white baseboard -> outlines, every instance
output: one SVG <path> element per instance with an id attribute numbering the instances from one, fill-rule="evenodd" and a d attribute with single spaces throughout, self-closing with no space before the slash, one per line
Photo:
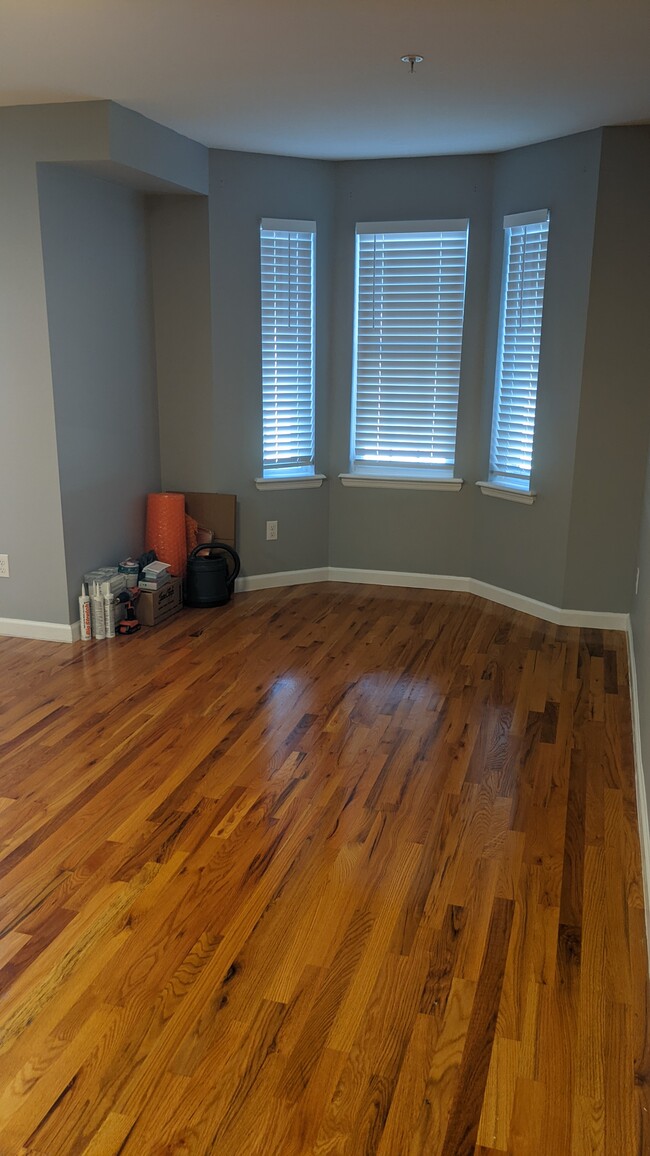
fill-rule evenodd
<path id="1" fill-rule="evenodd" d="M 277 587 L 316 583 L 330 580 L 329 575 L 329 567 L 325 567 L 288 571 L 283 571 L 266 574 L 239 577 L 236 581 L 234 589 L 238 592 L 245 592 Z"/>
<path id="2" fill-rule="evenodd" d="M 425 573 L 376 570 L 340 567 L 329 567 L 329 581 L 424 589 L 468 592 L 470 588 L 470 579 L 458 576 L 434 575 Z"/>
<path id="3" fill-rule="evenodd" d="M 470 577 L 329 566 L 238 577 L 235 586 L 236 591 L 243 592 L 328 581 L 447 591 L 469 592 L 488 600 L 559 625 L 628 631 L 629 616 L 624 613 L 574 610 L 559 608 L 518 593 L 497 587 Z M 79 621 L 71 625 L 0 618 L 0 634 L 51 641 L 70 642 L 78 640 L 80 635 Z"/>
<path id="4" fill-rule="evenodd" d="M 488 600 L 545 620 L 557 625 L 627 631 L 629 617 L 627 613 L 619 612 L 589 611 L 560 608 L 521 594 L 491 585 L 476 579 L 469 578 L 469 591 Z"/>
<path id="5" fill-rule="evenodd" d="M 78 622 L 72 625 L 68 624 L 7 618 L 0 618 L 0 635 L 52 642 L 60 642 L 71 643 L 79 638 L 80 631 Z"/>
<path id="6" fill-rule="evenodd" d="M 485 599 L 558 625 L 627 631 L 628 615 L 624 613 L 576 610 L 560 608 L 470 577 L 329 566 L 317 568 L 256 575 L 238 579 L 236 585 L 238 592 L 317 582 L 329 581 L 448 591 L 469 592 Z"/>
<path id="7" fill-rule="evenodd" d="M 628 656 L 634 752 L 637 810 L 641 852 L 646 929 L 646 936 L 648 952 L 648 969 L 650 975 L 650 822 L 642 757 L 639 695 L 632 626 L 629 621 L 627 632 Z"/>

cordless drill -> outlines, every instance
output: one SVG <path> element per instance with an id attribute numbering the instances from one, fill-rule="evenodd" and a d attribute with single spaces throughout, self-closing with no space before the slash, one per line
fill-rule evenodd
<path id="1" fill-rule="evenodd" d="M 137 598 L 139 592 L 135 590 L 123 590 L 117 597 L 116 601 L 125 605 L 125 617 L 119 621 L 116 626 L 116 633 L 122 635 L 128 635 L 136 632 L 142 627 L 135 614 L 134 603 Z"/>

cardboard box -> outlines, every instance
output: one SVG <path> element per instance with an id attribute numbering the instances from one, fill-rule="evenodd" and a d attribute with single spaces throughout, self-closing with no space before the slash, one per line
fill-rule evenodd
<path id="1" fill-rule="evenodd" d="M 136 616 L 143 625 L 150 626 L 155 626 L 171 617 L 182 608 L 182 581 L 180 577 L 174 577 L 156 592 L 141 592 L 136 604 Z"/>
<path id="2" fill-rule="evenodd" d="M 202 526 L 213 531 L 216 540 L 235 548 L 236 542 L 236 495 L 231 494 L 205 493 L 195 493 L 185 493 L 186 505 L 186 512 Z"/>

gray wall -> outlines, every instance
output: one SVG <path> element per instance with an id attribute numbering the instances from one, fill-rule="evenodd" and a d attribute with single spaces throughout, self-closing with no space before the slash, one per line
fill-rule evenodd
<path id="1" fill-rule="evenodd" d="M 335 268 L 333 291 L 330 456 L 331 483 L 330 514 L 330 563 L 336 566 L 461 575 L 469 573 L 475 495 L 470 484 L 459 493 L 342 487 L 337 474 L 349 471 L 353 330 L 355 226 L 356 221 L 470 218 L 468 265 L 457 446 L 457 474 L 470 478 L 477 445 L 484 333 L 485 303 L 488 283 L 493 157 L 437 157 L 415 159 L 340 163 L 336 165 Z"/>
<path id="2" fill-rule="evenodd" d="M 618 515 L 626 526 L 636 515 L 641 523 L 636 560 L 630 559 L 626 535 L 621 559 L 612 556 L 608 541 L 601 533 L 596 544 L 588 541 L 577 525 L 575 530 L 589 558 L 598 553 L 597 565 L 604 568 L 608 579 L 618 576 L 623 588 L 634 591 L 635 561 L 639 572 L 638 593 L 632 595 L 631 621 L 636 665 L 642 757 L 647 797 L 650 801 L 650 455 L 646 459 L 645 485 L 639 485 L 638 460 L 639 448 L 649 440 L 638 415 L 647 417 L 650 400 L 650 302 L 647 267 L 650 244 L 650 128 L 605 131 L 604 161 L 601 184 L 611 212 L 603 222 L 602 260 L 606 277 L 606 257 L 611 263 L 616 294 L 610 317 L 600 319 L 610 325 L 601 336 L 596 330 L 591 334 L 589 367 L 592 378 L 586 385 L 585 407 L 590 401 L 589 426 L 596 426 L 595 449 L 608 464 L 593 495 L 607 515 L 607 532 L 621 551 L 612 496 L 618 507 Z M 616 381 L 616 408 L 613 418 L 598 423 L 598 402 L 604 407 L 611 399 L 611 381 Z M 629 462 L 625 460 L 625 441 L 634 448 Z M 602 284 L 594 301 L 599 302 Z M 597 360 L 599 353 L 603 360 L 600 367 Z M 577 471 L 582 464 L 578 454 Z"/>
<path id="3" fill-rule="evenodd" d="M 204 194 L 208 191 L 208 150 L 202 145 L 142 115 L 111 101 L 107 103 L 110 163 L 119 167 L 125 183 L 150 191 L 180 192 L 184 190 Z"/>
<path id="4" fill-rule="evenodd" d="M 599 131 L 492 157 L 451 157 L 341 164 L 337 166 L 336 205 L 336 281 L 333 321 L 331 466 L 332 473 L 330 559 L 333 565 L 467 575 L 562 606 L 568 527 L 588 300 L 600 150 Z M 348 469 L 352 343 L 354 228 L 356 220 L 409 219 L 469 216 L 470 240 L 457 447 L 457 473 L 466 480 L 461 493 L 343 488 L 334 477 Z M 501 277 L 504 214 L 547 206 L 552 214 L 533 482 L 540 496 L 532 507 L 481 496 L 473 482 L 487 477 Z"/>
<path id="5" fill-rule="evenodd" d="M 9 552 L 12 578 L 0 584 L 0 616 L 65 621 L 81 568 L 98 560 L 100 541 L 87 539 L 89 498 L 105 510 L 117 435 L 111 407 L 100 413 L 108 380 L 138 400 L 130 450 L 139 468 L 120 470 L 122 511 L 101 541 L 103 555 L 135 548 L 143 492 L 158 482 L 146 234 L 141 200 L 88 176 L 99 173 L 143 190 L 179 194 L 147 204 L 152 264 L 163 483 L 170 487 L 234 491 L 239 497 L 239 542 L 247 574 L 327 565 L 469 575 L 559 605 L 615 611 L 629 607 L 650 410 L 645 386 L 649 359 L 644 262 L 648 239 L 638 243 L 648 196 L 648 128 L 597 131 L 492 157 L 447 157 L 338 164 L 227 152 L 208 151 L 116 105 L 98 102 L 0 111 L 0 239 L 7 276 L 0 282 L 0 493 L 0 550 Z M 470 217 L 470 250 L 457 454 L 458 472 L 467 482 L 460 494 L 343 488 L 336 475 L 348 469 L 352 343 L 354 225 L 357 220 L 463 216 Z M 253 479 L 261 472 L 259 221 L 263 215 L 317 220 L 317 469 L 330 475 L 321 489 L 258 492 Z M 507 212 L 547 206 L 552 215 L 533 480 L 539 499 L 531 508 L 483 497 L 472 484 L 487 471 L 502 251 L 502 217 Z M 103 497 L 90 493 L 92 467 L 77 435 L 79 422 L 108 431 L 106 455 L 94 444 Z M 42 248 L 36 163 L 65 161 L 86 174 L 49 170 L 41 176 Z M 265 543 L 265 521 L 279 519 L 279 541 Z M 44 553 L 51 573 L 46 588 L 36 577 Z M 82 408 L 92 396 L 98 407 L 92 416 Z M 118 544 L 116 522 L 128 528 Z M 82 525 L 90 554 L 81 551 Z"/>
<path id="6" fill-rule="evenodd" d="M 160 450 L 162 466 L 163 489 L 196 491 L 215 490 L 217 459 L 212 354 L 212 309 L 208 199 L 189 196 L 155 196 L 148 199 L 152 268 L 160 426 Z"/>
<path id="7" fill-rule="evenodd" d="M 152 214 L 163 475 L 169 487 L 233 490 L 239 496 L 239 542 L 246 574 L 323 565 L 471 576 L 558 606 L 615 610 L 629 605 L 631 560 L 636 550 L 638 506 L 626 517 L 617 517 L 625 486 L 642 471 L 647 422 L 629 378 L 629 412 L 622 425 L 638 422 L 637 437 L 614 496 L 598 507 L 588 506 L 589 491 L 602 475 L 602 454 L 594 439 L 594 420 L 606 432 L 603 403 L 612 374 L 597 346 L 622 275 L 633 255 L 617 247 L 609 216 L 614 206 L 623 221 L 627 182 L 615 183 L 623 136 L 608 142 L 601 173 L 601 130 L 494 156 L 421 158 L 336 164 L 226 152 L 211 153 L 209 207 L 185 197 L 157 205 Z M 470 240 L 457 447 L 457 473 L 466 480 L 461 493 L 342 487 L 337 475 L 349 469 L 355 222 L 364 220 L 435 218 L 469 216 Z M 330 476 L 321 490 L 256 492 L 253 480 L 261 469 L 260 323 L 258 225 L 261 216 L 307 217 L 318 221 L 317 414 L 317 468 Z M 482 496 L 473 483 L 487 475 L 502 264 L 503 218 L 507 213 L 542 207 L 550 209 L 551 222 L 532 484 L 539 494 L 533 507 Z M 597 541 L 611 522 L 620 545 L 605 582 L 592 552 L 584 559 L 573 541 Z M 268 517 L 280 520 L 279 541 L 266 544 L 263 525 Z M 628 158 L 626 172 L 636 184 L 634 206 L 640 200 L 639 163 Z M 212 357 L 207 350 L 204 323 L 211 316 Z M 209 268 L 205 262 L 206 235 L 209 239 Z"/>
<path id="8" fill-rule="evenodd" d="M 569 530 L 564 605 L 590 609 L 629 610 L 633 589 L 650 419 L 650 300 L 648 266 L 650 255 L 650 127 L 604 129 L 584 362 Z"/>
<path id="9" fill-rule="evenodd" d="M 9 553 L 11 577 L 0 584 L 0 617 L 67 623 L 68 603 L 51 372 L 39 217 L 36 160 L 75 157 L 81 160 L 94 156 L 100 138 L 107 140 L 106 118 L 99 104 L 44 108 L 0 109 L 0 251 L 3 255 L 0 294 L 0 551 Z M 42 567 L 47 560 L 48 582 L 42 581 Z"/>
<path id="10" fill-rule="evenodd" d="M 598 182 L 601 133 L 596 131 L 517 150 L 496 157 L 492 226 L 492 255 L 487 313 L 487 338 L 481 396 L 481 425 L 480 448 L 476 463 L 479 478 L 487 479 L 503 254 L 503 217 L 510 213 L 545 208 L 551 211 L 531 488 L 539 493 L 534 505 L 526 506 L 476 493 L 477 509 L 470 574 L 480 580 L 533 597 L 556 606 L 564 606 L 564 587 L 574 455 L 576 442 Z M 590 575 L 586 574 L 583 596 L 587 598 Z M 599 611 L 614 609 L 605 602 L 598 606 Z M 470 482 L 477 476 L 469 471 Z"/>
<path id="11" fill-rule="evenodd" d="M 93 566 L 108 564 L 143 548 L 146 492 L 160 488 L 160 474 L 151 296 L 144 200 L 144 195 L 64 166 L 46 165 L 39 167 L 39 194 L 62 511 L 71 621 L 77 617 L 77 601 L 82 574 Z"/>
<path id="12" fill-rule="evenodd" d="M 642 508 L 642 514 L 638 550 L 639 584 L 638 593 L 633 600 L 631 618 L 636 666 L 641 736 L 642 755 L 647 797 L 650 802 L 650 456 L 648 457 Z"/>
<path id="13" fill-rule="evenodd" d="M 205 192 L 207 185 L 207 149 L 108 101 L 0 109 L 0 250 L 2 257 L 0 291 L 0 551 L 9 553 L 11 578 L 0 583 L 0 618 L 67 623 L 70 617 L 45 287 L 36 165 L 40 162 L 62 162 L 113 178 L 147 191 Z M 41 581 L 43 559 L 47 560 L 48 582 Z M 71 559 L 71 571 L 76 575 L 77 560 Z"/>
<path id="14" fill-rule="evenodd" d="M 330 481 L 320 488 L 257 492 L 253 479 L 261 475 L 262 457 L 259 225 L 263 216 L 317 221 L 316 283 L 316 470 L 326 474 L 329 377 L 331 198 L 332 167 L 325 162 L 217 151 L 210 154 L 210 251 L 212 272 L 215 457 L 214 488 L 239 495 L 239 542 L 243 573 L 260 573 L 321 566 L 328 561 L 328 513 Z M 279 520 L 278 542 L 265 541 L 265 520 Z"/>

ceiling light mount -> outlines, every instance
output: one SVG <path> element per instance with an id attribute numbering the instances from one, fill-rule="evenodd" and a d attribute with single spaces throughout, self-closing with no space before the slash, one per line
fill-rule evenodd
<path id="1" fill-rule="evenodd" d="M 410 75 L 414 74 L 415 65 L 423 62 L 423 56 L 416 54 L 409 54 L 401 56 L 401 62 L 410 65 Z"/>

